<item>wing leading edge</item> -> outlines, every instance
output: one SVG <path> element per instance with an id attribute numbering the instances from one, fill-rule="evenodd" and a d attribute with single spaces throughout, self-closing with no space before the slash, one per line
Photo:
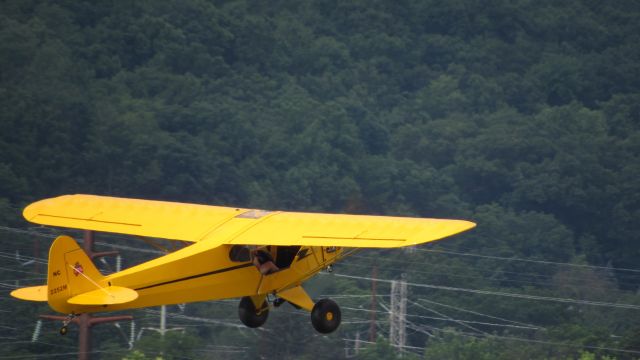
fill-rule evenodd
<path id="1" fill-rule="evenodd" d="M 472 228 L 476 225 L 470 221 L 457 220 L 354 215 L 283 212 L 272 215 L 228 241 L 233 244 L 270 245 L 336 246 L 345 247 L 388 248 L 409 246 L 441 239 L 464 231 Z"/>
<path id="2" fill-rule="evenodd" d="M 27 220 L 39 224 L 168 239 L 194 242 L 207 241 L 213 246 L 226 244 L 326 246 L 384 248 L 409 246 L 441 239 L 473 228 L 476 223 L 461 220 L 310 213 L 288 212 L 279 212 L 157 201 L 86 195 L 67 195 L 36 202 L 26 207 L 23 214 Z"/>
<path id="3" fill-rule="evenodd" d="M 234 208 L 170 202 L 110 197 L 78 194 L 46 199 L 32 203 L 24 209 L 23 215 L 26 220 L 38 224 L 107 232 L 194 242 L 203 238 L 208 232 L 247 210 Z"/>

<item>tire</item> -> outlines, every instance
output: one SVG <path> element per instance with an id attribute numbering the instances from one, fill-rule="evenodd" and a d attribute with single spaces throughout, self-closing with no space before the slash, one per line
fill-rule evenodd
<path id="1" fill-rule="evenodd" d="M 282 305 L 283 303 L 288 302 L 285 299 L 281 298 L 276 298 L 272 303 L 274 307 L 278 307 Z"/>
<path id="2" fill-rule="evenodd" d="M 256 328 L 262 326 L 266 321 L 268 317 L 269 312 L 267 302 L 263 302 L 262 306 L 263 310 L 258 314 L 254 304 L 250 297 L 244 297 L 240 300 L 238 311 L 239 317 L 242 323 L 248 327 L 252 328 Z"/>
<path id="3" fill-rule="evenodd" d="M 311 314 L 311 322 L 316 331 L 320 333 L 327 334 L 333 332 L 339 327 L 341 320 L 341 312 L 339 307 L 333 300 L 327 299 L 322 299 L 314 305 Z"/>

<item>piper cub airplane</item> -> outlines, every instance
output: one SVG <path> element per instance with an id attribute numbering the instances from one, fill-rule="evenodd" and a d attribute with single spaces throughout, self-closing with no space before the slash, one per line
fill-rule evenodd
<path id="1" fill-rule="evenodd" d="M 308 213 L 258 210 L 87 195 L 66 195 L 31 203 L 22 213 L 27 220 L 36 224 L 181 241 L 192 244 L 158 258 L 106 276 L 102 275 L 88 256 L 71 237 L 63 235 L 55 239 L 49 251 L 47 285 L 15 289 L 10 295 L 23 300 L 47 302 L 54 311 L 69 315 L 60 333 L 65 334 L 67 325 L 76 314 L 89 313 L 239 297 L 239 318 L 246 326 L 255 328 L 264 324 L 270 310 L 286 301 L 311 313 L 311 324 L 319 333 L 330 333 L 340 325 L 341 313 L 338 305 L 328 298 L 314 302 L 301 286 L 308 279 L 359 248 L 392 248 L 416 245 L 450 236 L 475 227 L 473 222 L 458 220 Z M 269 264 L 266 272 L 263 264 Z"/>

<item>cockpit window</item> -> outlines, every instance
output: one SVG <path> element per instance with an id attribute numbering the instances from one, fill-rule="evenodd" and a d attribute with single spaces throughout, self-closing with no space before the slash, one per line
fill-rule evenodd
<path id="1" fill-rule="evenodd" d="M 246 262 L 251 260 L 250 257 L 250 252 L 249 248 L 245 245 L 236 245 L 232 246 L 229 253 L 229 257 L 231 261 L 238 262 Z"/>
<path id="2" fill-rule="evenodd" d="M 291 265 L 294 259 L 301 247 L 299 246 L 278 246 L 277 249 L 276 259 L 275 264 L 281 269 L 289 268 Z"/>
<path id="3" fill-rule="evenodd" d="M 261 210 L 250 210 L 248 211 L 243 213 L 236 216 L 236 218 L 241 218 L 258 219 L 270 214 L 274 212 L 273 211 Z"/>

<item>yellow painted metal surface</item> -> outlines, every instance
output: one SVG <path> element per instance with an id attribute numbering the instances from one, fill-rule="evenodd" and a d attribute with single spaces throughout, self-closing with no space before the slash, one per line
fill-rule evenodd
<path id="1" fill-rule="evenodd" d="M 230 259 L 231 246 L 211 246 L 206 241 L 202 241 L 167 255 L 108 276 L 104 280 L 115 286 L 122 286 L 135 290 L 139 296 L 136 300 L 126 304 L 110 306 L 109 310 L 132 308 L 220 299 L 256 295 L 259 284 L 262 276 L 251 262 L 235 262 Z"/>
<path id="2" fill-rule="evenodd" d="M 21 299 L 40 301 L 46 299 L 54 310 L 64 313 L 87 313 L 249 296 L 257 300 L 264 299 L 267 294 L 275 294 L 307 310 L 312 310 L 313 303 L 301 286 L 303 282 L 344 256 L 346 247 L 395 247 L 413 245 L 438 239 L 472 228 L 475 224 L 467 221 L 354 215 L 277 212 L 85 195 L 70 195 L 40 201 L 29 205 L 23 212 L 27 220 L 41 224 L 187 241 L 192 244 L 169 254 L 104 277 L 73 239 L 67 236 L 59 236 L 50 248 L 47 286 L 19 289 L 11 294 Z M 272 255 L 289 254 L 289 263 L 276 273 L 264 275 L 247 259 L 239 261 L 231 256 L 233 246 L 243 247 L 248 245 L 271 245 Z"/>
<path id="3" fill-rule="evenodd" d="M 131 289 L 117 286 L 111 286 L 87 292 L 75 296 L 67 300 L 68 303 L 74 305 L 107 305 L 122 304 L 130 302 L 136 299 L 138 296 L 137 292 Z"/>
<path id="4" fill-rule="evenodd" d="M 367 248 L 387 248 L 408 246 L 440 239 L 466 230 L 476 226 L 472 222 L 457 220 L 429 219 L 356 215 L 283 212 L 271 216 L 230 240 L 231 244 L 280 245 L 333 246 Z"/>
<path id="5" fill-rule="evenodd" d="M 250 296 L 250 298 L 255 308 L 259 310 L 258 313 L 259 313 L 266 308 L 267 309 L 269 308 L 263 306 L 266 298 L 267 298 L 267 294 L 257 294 L 259 295 L 254 295 Z"/>
<path id="6" fill-rule="evenodd" d="M 338 259 L 341 249 L 329 249 L 321 247 L 307 248 L 304 257 L 296 256 L 290 267 L 270 275 L 262 275 L 251 262 L 233 262 L 229 256 L 231 246 L 225 245 L 209 249 L 204 242 L 198 243 L 175 252 L 108 276 L 102 276 L 80 255 L 85 254 L 69 236 L 60 236 L 52 246 L 49 268 L 48 289 L 48 300 L 51 307 L 60 313 L 87 313 L 120 310 L 153 306 L 249 296 L 261 300 L 269 293 L 282 294 L 287 299 L 309 311 L 313 305 L 303 291 L 300 284 Z M 74 274 L 75 268 L 67 261 L 80 262 L 87 278 Z M 66 274 L 61 270 L 59 275 L 51 275 L 66 267 L 70 268 Z M 22 290 L 23 295 L 32 290 Z M 25 296 L 23 300 L 34 300 Z"/>
<path id="7" fill-rule="evenodd" d="M 233 208 L 168 202 L 86 195 L 67 195 L 43 200 L 31 204 L 24 209 L 23 215 L 28 221 L 40 224 L 90 230 L 170 239 L 186 241 L 197 241 L 201 239 L 211 230 L 246 210 Z"/>
<path id="8" fill-rule="evenodd" d="M 278 296 L 310 312 L 313 309 L 314 303 L 304 289 L 300 286 L 297 286 L 280 292 L 279 291 Z"/>
<path id="9" fill-rule="evenodd" d="M 373 248 L 387 248 L 409 246 L 436 240 L 467 230 L 475 226 L 472 222 L 460 220 L 355 215 L 265 211 L 179 203 L 85 195 L 69 195 L 39 201 L 28 206 L 22 213 L 27 220 L 41 224 L 196 242 L 206 240 L 212 246 L 227 244 L 331 246 Z"/>
<path id="10" fill-rule="evenodd" d="M 41 285 L 39 286 L 35 286 L 16 289 L 11 292 L 11 296 L 19 299 L 28 301 L 45 302 L 47 301 L 47 285 Z"/>

